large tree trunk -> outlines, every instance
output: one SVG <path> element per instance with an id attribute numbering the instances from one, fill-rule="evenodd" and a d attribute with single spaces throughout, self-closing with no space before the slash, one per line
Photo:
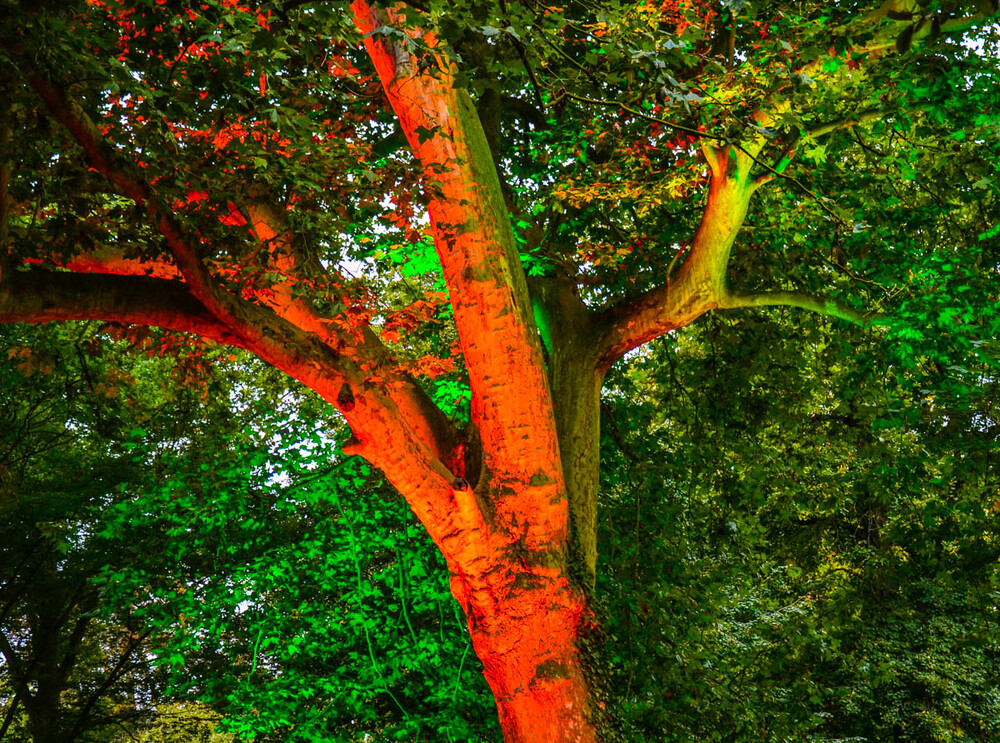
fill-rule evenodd
<path id="1" fill-rule="evenodd" d="M 585 743 L 598 740 L 591 708 L 590 689 L 581 652 L 581 638 L 589 621 L 583 593 L 573 585 L 564 568 L 540 564 L 537 556 L 514 547 L 494 563 L 488 572 L 472 578 L 453 580 L 453 592 L 466 611 L 474 647 L 483 664 L 486 678 L 494 694 L 504 739 L 508 743 L 546 742 L 561 743 Z"/>
<path id="2" fill-rule="evenodd" d="M 415 156 L 425 170 L 436 247 L 449 291 L 472 393 L 471 423 L 458 452 L 442 452 L 452 484 L 452 493 L 428 494 L 428 482 L 411 482 L 406 461 L 388 462 L 385 453 L 369 445 L 360 451 L 382 469 L 413 506 L 449 563 L 452 591 L 468 617 L 469 631 L 495 697 L 505 742 L 590 743 L 598 740 L 581 646 L 582 635 L 590 619 L 581 575 L 592 573 L 593 547 L 572 550 L 572 483 L 567 482 L 549 379 L 526 283 L 492 154 L 470 94 L 453 84 L 453 69 L 444 57 L 420 60 L 376 30 L 397 22 L 395 15 L 358 0 L 351 6 L 384 89 Z M 583 534 L 576 530 L 576 541 L 594 545 L 593 518 Z M 588 568 L 571 569 L 584 552 Z M 452 498 L 455 514 L 441 513 Z M 407 34 L 421 36 L 421 29 L 402 28 Z M 423 41 L 432 49 L 437 42 L 424 35 Z"/>

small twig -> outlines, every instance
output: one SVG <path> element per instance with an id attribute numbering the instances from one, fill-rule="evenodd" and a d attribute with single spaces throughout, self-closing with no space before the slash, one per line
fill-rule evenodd
<path id="1" fill-rule="evenodd" d="M 546 110 L 539 83 L 527 57 L 524 44 L 518 40 L 514 39 L 514 45 L 518 52 L 525 70 L 529 78 L 534 95 L 536 103 L 541 110 Z"/>
<path id="2" fill-rule="evenodd" d="M 827 258 L 819 251 L 815 248 L 810 246 L 811 252 L 817 256 L 822 263 L 841 272 L 856 282 L 862 283 L 878 287 L 884 291 L 888 291 L 884 285 L 875 280 L 865 278 L 855 273 L 846 266 Z"/>
<path id="3" fill-rule="evenodd" d="M 591 70 L 587 69 L 561 49 L 543 36 L 542 41 L 586 76 L 598 90 L 600 86 L 600 83 Z M 559 99 L 558 97 L 557 100 L 553 102 L 553 106 Z"/>
<path id="4" fill-rule="evenodd" d="M 730 138 L 720 135 L 716 135 L 687 126 L 668 121 L 635 109 L 621 102 L 603 99 L 593 99 L 578 95 L 564 90 L 561 95 L 552 102 L 553 106 L 566 97 L 584 103 L 615 108 L 638 117 L 699 138 L 717 141 L 730 145 L 735 145 Z"/>
<path id="5" fill-rule="evenodd" d="M 685 243 L 680 248 L 671 261 L 666 270 L 666 281 L 669 282 L 672 271 L 679 258 L 683 255 L 690 246 L 689 244 Z"/>
<path id="6" fill-rule="evenodd" d="M 537 105 L 543 112 L 546 108 L 540 91 L 540 87 L 534 72 L 527 58 L 525 45 L 522 41 L 509 33 L 504 35 L 509 38 L 516 49 L 531 83 Z M 500 8 L 506 16 L 509 12 L 505 0 L 500 0 Z"/>

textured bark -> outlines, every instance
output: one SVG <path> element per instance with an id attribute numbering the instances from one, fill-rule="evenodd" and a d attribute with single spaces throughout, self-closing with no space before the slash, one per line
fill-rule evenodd
<path id="1" fill-rule="evenodd" d="M 592 717 L 590 688 L 579 648 L 580 639 L 586 628 L 588 614 L 583 594 L 572 583 L 563 565 L 542 563 L 538 556 L 514 547 L 501 552 L 504 561 L 495 564 L 490 572 L 457 586 L 456 595 L 464 599 L 474 647 L 483 664 L 486 678 L 494 695 L 506 743 L 550 742 L 557 743 L 583 743 L 598 740 Z"/>
<path id="2" fill-rule="evenodd" d="M 505 741 L 585 743 L 598 740 L 589 705 L 591 697 L 579 644 L 587 612 L 584 592 L 570 574 L 569 503 L 552 400 L 541 345 L 492 153 L 469 93 L 452 85 L 452 71 L 445 59 L 421 60 L 436 65 L 434 75 L 418 73 L 420 62 L 371 31 L 395 21 L 392 12 L 378 11 L 360 0 L 353 4 L 356 21 L 379 75 L 388 98 L 415 155 L 427 175 L 430 213 L 436 246 L 450 294 L 472 394 L 471 423 L 476 433 L 478 470 L 466 472 L 454 496 L 463 503 L 458 528 L 443 534 L 441 522 L 424 521 L 431 533 L 437 534 L 452 573 L 451 590 L 467 614 L 470 632 L 495 697 Z M 416 495 L 404 485 L 401 490 L 408 499 Z M 434 38 L 421 39 L 433 50 Z M 391 467 L 386 474 L 397 484 Z"/>
<path id="3" fill-rule="evenodd" d="M 536 317 L 548 351 L 548 367 L 565 481 L 569 495 L 571 532 L 571 563 L 588 586 L 592 586 L 596 577 L 597 547 L 597 501 L 599 478 L 600 394 L 605 370 L 598 365 L 598 348 L 592 313 L 584 306 L 571 281 L 558 279 L 537 280 L 532 286 L 536 302 Z"/>

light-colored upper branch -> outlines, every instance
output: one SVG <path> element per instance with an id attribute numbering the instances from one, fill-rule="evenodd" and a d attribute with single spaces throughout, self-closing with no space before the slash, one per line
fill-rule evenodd
<path id="1" fill-rule="evenodd" d="M 796 292 L 739 293 L 729 290 L 727 270 L 734 241 L 743 224 L 752 195 L 759 186 L 759 180 L 751 177 L 750 171 L 755 161 L 748 154 L 733 148 L 713 148 L 704 146 L 703 150 L 710 172 L 709 190 L 701 221 L 680 270 L 660 285 L 635 298 L 614 305 L 598 318 L 598 367 L 604 370 L 629 351 L 667 332 L 684 327 L 709 310 L 779 305 L 799 307 L 861 325 L 870 325 L 879 321 L 882 316 L 862 312 L 835 300 Z"/>
<path id="2" fill-rule="evenodd" d="M 756 188 L 750 173 L 754 160 L 753 156 L 733 147 L 713 148 L 705 145 L 703 151 L 711 173 L 707 198 L 701 220 L 683 264 L 675 276 L 667 276 L 664 283 L 635 298 L 613 305 L 599 319 L 599 368 L 605 369 L 629 351 L 665 333 L 685 326 L 701 315 L 717 306 L 720 298 L 727 294 L 726 271 L 732 246 L 745 218 L 751 196 Z"/>
<path id="3" fill-rule="evenodd" d="M 863 312 L 832 298 L 798 292 L 780 291 L 753 293 L 727 293 L 718 303 L 718 309 L 731 309 L 776 306 L 794 307 L 808 310 L 829 317 L 841 319 L 854 324 L 866 327 L 879 324 L 886 316 L 877 313 Z"/>
<path id="4" fill-rule="evenodd" d="M 885 116 L 885 111 L 872 109 L 839 120 L 826 122 L 811 127 L 803 132 L 810 137 L 817 138 L 845 129 L 851 129 L 857 126 L 879 120 Z M 768 171 L 757 176 L 755 182 L 758 187 L 766 184 L 778 177 L 784 175 L 785 171 L 795 156 L 800 137 L 796 136 L 777 161 Z"/>

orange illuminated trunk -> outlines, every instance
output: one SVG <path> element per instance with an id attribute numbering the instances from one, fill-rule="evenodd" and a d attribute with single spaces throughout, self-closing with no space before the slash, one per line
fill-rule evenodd
<path id="1" fill-rule="evenodd" d="M 380 467 L 413 507 L 450 565 L 452 592 L 466 613 L 471 637 L 494 695 L 506 743 L 597 743 L 592 687 L 586 675 L 581 640 L 591 620 L 580 575 L 580 542 L 593 545 L 593 534 L 581 534 L 572 496 L 579 490 L 596 491 L 596 466 L 589 470 L 595 481 L 581 490 L 573 465 L 568 478 L 559 434 L 566 418 L 556 414 L 540 338 L 495 164 L 470 94 L 454 84 L 453 70 L 446 56 L 416 59 L 396 36 L 379 31 L 403 21 L 392 12 L 357 0 L 352 5 L 356 22 L 394 112 L 425 175 L 436 248 L 448 288 L 472 396 L 469 427 L 453 451 L 435 452 L 440 464 L 431 466 L 442 479 L 414 474 L 411 458 L 391 454 L 392 444 L 361 437 L 355 450 Z M 437 42 L 417 28 L 403 28 L 433 54 Z M 595 427 L 582 437 L 595 444 Z M 596 531 L 596 524 L 586 520 L 586 532 Z M 596 395 L 600 384 L 587 388 L 590 396 Z M 561 398 L 568 409 L 572 395 Z"/>
<path id="2" fill-rule="evenodd" d="M 580 641 L 587 628 L 588 616 L 582 592 L 574 587 L 564 571 L 525 563 L 533 556 L 521 555 L 515 547 L 486 574 L 472 581 L 452 578 L 453 591 L 467 613 L 470 632 L 476 653 L 483 663 L 485 676 L 495 697 L 501 727 L 507 743 L 524 742 L 585 743 L 597 740 L 591 707 L 591 694 L 580 650 Z"/>

